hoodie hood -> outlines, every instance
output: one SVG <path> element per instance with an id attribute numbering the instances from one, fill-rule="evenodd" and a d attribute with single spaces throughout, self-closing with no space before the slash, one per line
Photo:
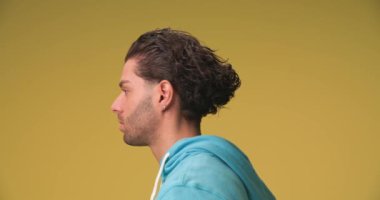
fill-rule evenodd
<path id="1" fill-rule="evenodd" d="M 275 199 L 275 198 L 270 191 L 258 176 L 247 156 L 236 146 L 230 142 L 218 136 L 206 135 L 202 135 L 193 137 L 181 139 L 174 144 L 167 152 L 164 158 L 160 162 L 161 167 L 163 167 L 162 172 L 162 183 L 164 183 L 168 175 L 187 157 L 198 153 L 205 152 L 213 154 L 232 170 L 239 178 L 243 184 L 247 192 L 249 199 L 257 200 L 260 199 Z"/>

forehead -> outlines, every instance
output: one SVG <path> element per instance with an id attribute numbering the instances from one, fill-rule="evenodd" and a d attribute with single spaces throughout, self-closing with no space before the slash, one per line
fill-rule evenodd
<path id="1" fill-rule="evenodd" d="M 121 76 L 122 81 L 123 79 L 124 78 L 131 78 L 135 76 L 136 76 L 135 71 L 136 68 L 138 64 L 136 59 L 128 59 L 125 63 L 123 67 L 122 73 Z"/>
<path id="2" fill-rule="evenodd" d="M 127 86 L 140 87 L 146 85 L 147 83 L 144 79 L 140 77 L 135 73 L 137 69 L 138 65 L 138 60 L 134 58 L 129 58 L 125 63 L 123 67 L 122 73 L 121 75 L 120 86 Z"/>

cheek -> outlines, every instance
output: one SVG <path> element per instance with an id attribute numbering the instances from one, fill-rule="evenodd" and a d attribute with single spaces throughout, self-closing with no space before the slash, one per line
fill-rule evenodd
<path id="1" fill-rule="evenodd" d="M 137 103 L 136 99 L 132 98 L 132 97 L 127 95 L 122 98 L 121 105 L 122 109 L 124 113 L 131 113 L 131 111 L 133 111 L 135 106 L 136 106 L 138 102 Z"/>
<path id="2" fill-rule="evenodd" d="M 122 107 L 124 113 L 128 113 L 130 111 L 131 107 L 129 104 L 130 104 L 130 101 L 126 100 L 125 99 L 122 103 L 121 107 Z"/>

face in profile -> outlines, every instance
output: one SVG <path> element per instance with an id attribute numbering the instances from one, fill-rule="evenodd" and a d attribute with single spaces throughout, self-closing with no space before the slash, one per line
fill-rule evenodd
<path id="1" fill-rule="evenodd" d="M 124 66 L 121 77 L 120 85 L 121 92 L 114 101 L 112 105 L 112 110 L 117 116 L 119 123 L 119 130 L 124 133 L 124 141 L 128 144 L 134 146 L 142 146 L 149 145 L 152 140 L 158 121 L 157 113 L 154 111 L 153 100 L 153 85 L 135 74 L 137 63 L 136 59 L 131 58 L 127 60 Z"/>

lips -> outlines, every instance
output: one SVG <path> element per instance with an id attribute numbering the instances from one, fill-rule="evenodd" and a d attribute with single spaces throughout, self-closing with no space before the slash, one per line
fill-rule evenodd
<path id="1" fill-rule="evenodd" d="M 124 124 L 124 119 L 123 121 L 121 117 L 118 117 L 118 120 L 120 124 Z"/>

